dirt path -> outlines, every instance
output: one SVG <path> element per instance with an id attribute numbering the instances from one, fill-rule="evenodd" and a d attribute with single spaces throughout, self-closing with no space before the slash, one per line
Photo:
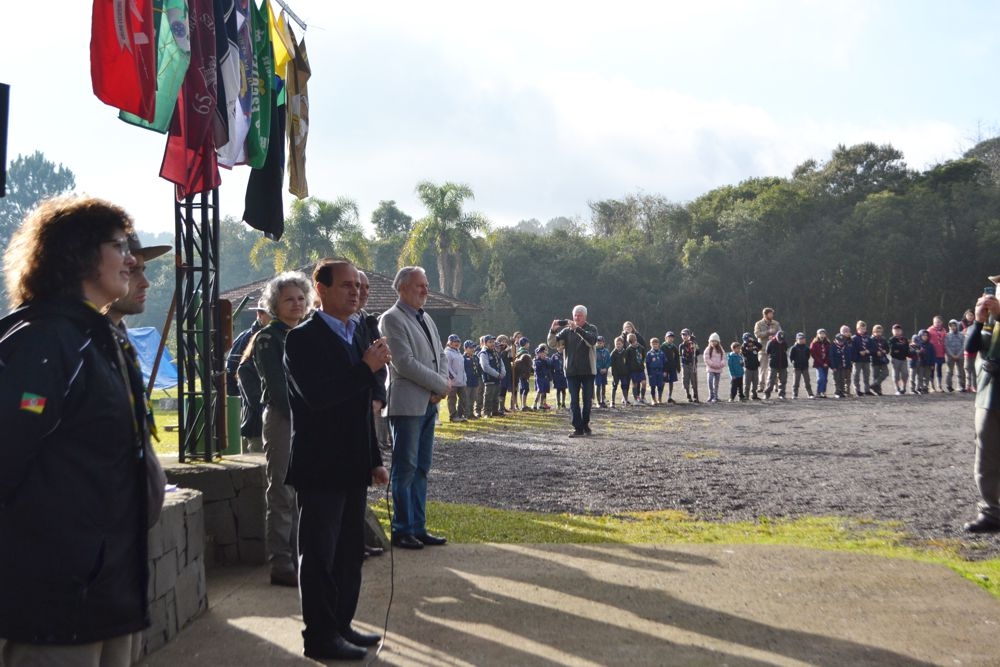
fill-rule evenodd
<path id="1" fill-rule="evenodd" d="M 918 396 L 707 404 L 595 410 L 592 419 L 594 437 L 570 440 L 567 411 L 515 414 L 474 429 L 450 424 L 440 429 L 430 485 L 430 499 L 536 511 L 605 513 L 628 510 L 682 509 L 703 520 L 724 521 L 815 515 L 842 515 L 899 521 L 917 537 L 962 539 L 977 557 L 1000 555 L 1000 537 L 970 538 L 961 533 L 961 524 L 974 516 L 977 494 L 972 476 L 974 446 L 972 396 L 958 393 Z"/>

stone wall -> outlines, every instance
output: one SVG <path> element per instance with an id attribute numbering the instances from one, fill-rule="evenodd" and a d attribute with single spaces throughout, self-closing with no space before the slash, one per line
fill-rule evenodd
<path id="1" fill-rule="evenodd" d="M 262 564 L 266 562 L 265 549 L 265 508 L 266 474 L 263 454 L 230 457 L 210 463 L 201 462 L 180 464 L 174 463 L 164 465 L 169 482 L 183 488 L 200 490 L 204 507 L 205 565 L 208 569 L 217 565 L 246 564 Z"/>
<path id="2" fill-rule="evenodd" d="M 144 634 L 144 654 L 154 651 L 169 641 L 208 606 L 205 572 L 204 545 L 204 517 L 202 495 L 199 491 L 179 488 L 166 494 L 164 506 L 159 520 L 148 533 L 149 567 L 148 593 L 152 625 Z"/>

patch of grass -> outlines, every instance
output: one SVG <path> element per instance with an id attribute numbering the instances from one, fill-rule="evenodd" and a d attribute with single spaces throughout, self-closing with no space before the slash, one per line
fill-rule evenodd
<path id="1" fill-rule="evenodd" d="M 943 564 L 1000 599 L 1000 559 L 971 561 L 961 556 L 961 543 L 943 540 L 915 541 L 903 531 L 898 523 L 846 517 L 812 517 L 790 520 L 761 517 L 751 522 L 717 523 L 694 520 L 682 511 L 632 512 L 613 515 L 589 515 L 555 514 L 504 510 L 461 504 L 429 503 L 430 531 L 446 534 L 450 540 L 459 543 L 537 543 L 708 544 L 771 544 L 826 549 Z M 385 528 L 389 529 L 385 504 L 375 504 L 373 509 Z"/>
<path id="2" fill-rule="evenodd" d="M 681 455 L 683 458 L 692 459 L 713 458 L 717 458 L 721 456 L 721 452 L 714 450 L 700 450 L 696 451 L 683 452 Z"/>

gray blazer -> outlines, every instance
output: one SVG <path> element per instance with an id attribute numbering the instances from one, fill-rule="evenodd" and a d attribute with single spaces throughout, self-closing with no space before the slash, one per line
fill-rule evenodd
<path id="1" fill-rule="evenodd" d="M 445 395 L 449 392 L 448 370 L 438 329 L 430 316 L 425 313 L 424 318 L 432 338 L 430 344 L 417 319 L 403 311 L 398 303 L 381 315 L 378 329 L 386 339 L 392 356 L 388 374 L 385 416 L 425 416 L 432 394 Z"/>

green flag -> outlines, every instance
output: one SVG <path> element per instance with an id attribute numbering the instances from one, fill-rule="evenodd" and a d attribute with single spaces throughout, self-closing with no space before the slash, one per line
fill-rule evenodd
<path id="1" fill-rule="evenodd" d="M 187 1 L 183 0 L 154 0 L 153 10 L 157 44 L 157 81 L 155 117 L 151 123 L 131 113 L 121 112 L 120 117 L 123 121 L 162 133 L 167 133 L 177 102 L 179 91 L 185 77 L 191 59 Z"/>
<path id="2" fill-rule="evenodd" d="M 251 34 L 253 44 L 254 66 L 251 83 L 254 92 L 251 105 L 250 130 L 247 139 L 247 164 L 256 169 L 261 169 L 266 163 L 270 129 L 271 102 L 274 74 L 272 47 L 269 28 L 269 0 L 264 0 L 259 9 L 255 0 L 250 0 Z"/>

